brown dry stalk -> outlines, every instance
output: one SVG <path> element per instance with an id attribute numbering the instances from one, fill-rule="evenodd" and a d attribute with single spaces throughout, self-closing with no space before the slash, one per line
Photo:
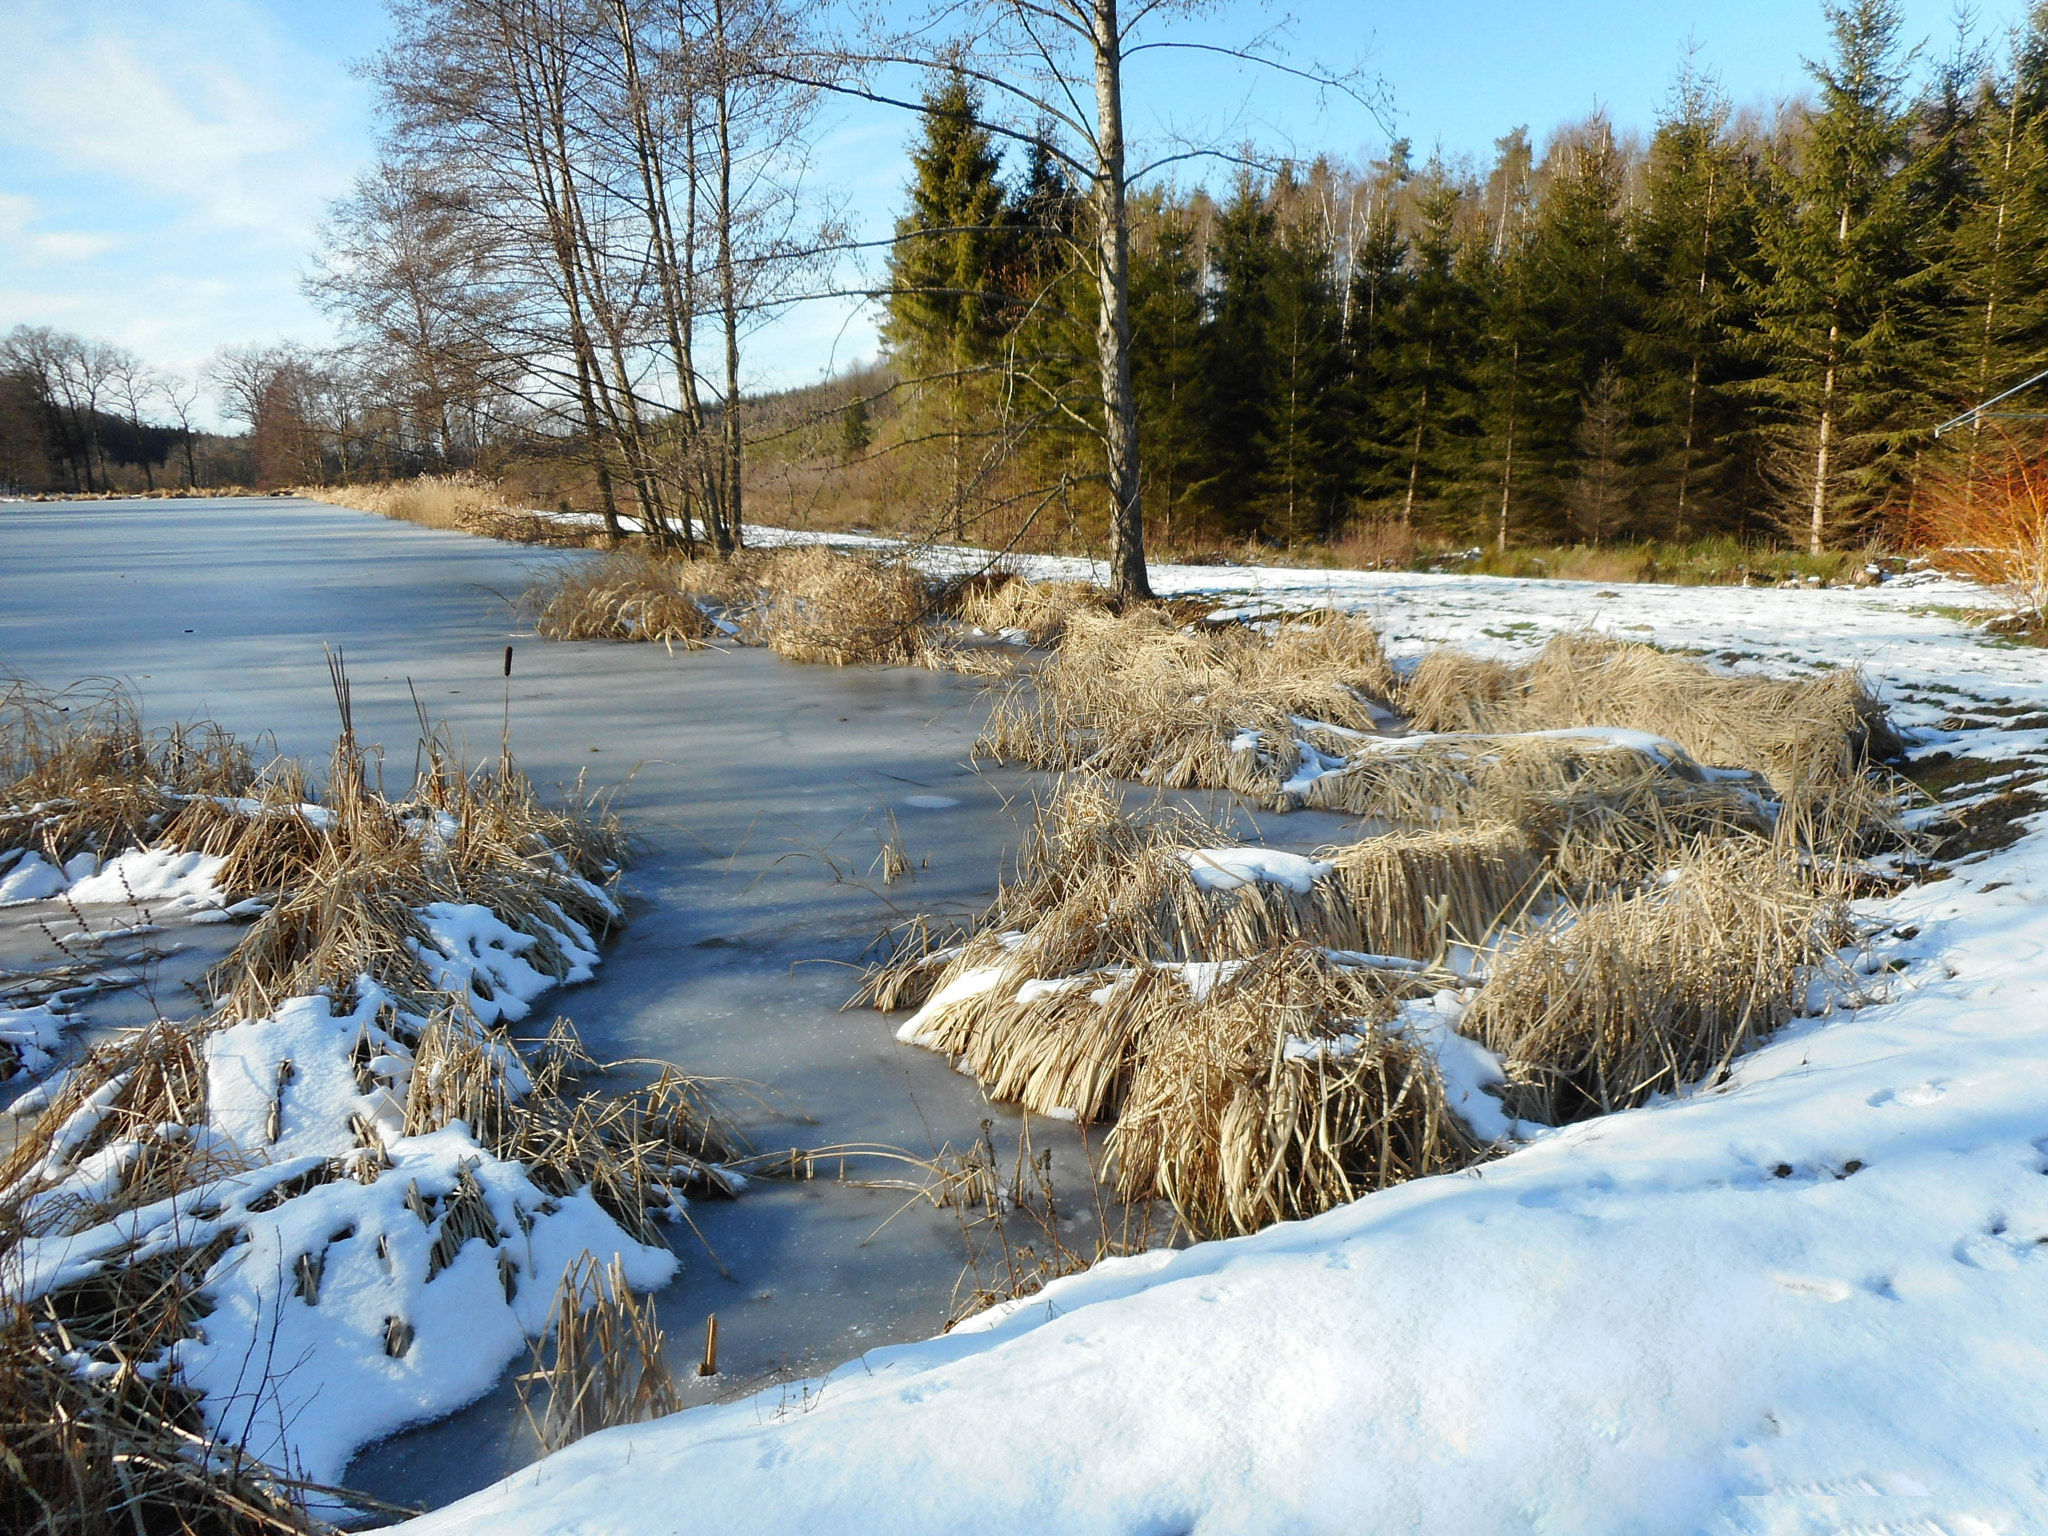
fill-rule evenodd
<path id="1" fill-rule="evenodd" d="M 1706 844 L 1650 888 L 1591 900 L 1534 931 L 1500 955 L 1460 1027 L 1505 1060 L 1517 1112 L 1552 1124 L 1639 1104 L 1650 1095 L 1717 1079 L 1739 1054 L 1761 1043 L 1804 1006 L 1811 980 L 1846 981 L 1835 952 L 1855 936 L 1840 894 L 1815 887 L 1812 871 L 1764 842 Z"/>
<path id="2" fill-rule="evenodd" d="M 534 1369 L 515 1378 L 521 1401 L 543 1457 L 599 1429 L 658 1418 L 677 1411 L 683 1404 L 664 1360 L 665 1339 L 652 1300 L 636 1300 L 627 1283 L 621 1261 L 615 1257 L 607 1267 L 586 1252 L 564 1273 L 545 1333 L 534 1345 Z M 544 1391 L 545 1400 L 537 1414 L 533 1399 Z"/>

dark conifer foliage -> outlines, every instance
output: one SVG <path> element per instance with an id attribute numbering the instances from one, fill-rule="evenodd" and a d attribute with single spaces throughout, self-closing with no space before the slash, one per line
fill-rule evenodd
<path id="1" fill-rule="evenodd" d="M 1526 127 L 1503 133 L 1485 163 L 1415 152 L 1405 140 L 1356 168 L 1321 160 L 1238 170 L 1217 201 L 1200 187 L 1154 186 L 1131 204 L 1133 349 L 1148 510 L 1169 542 L 1318 543 L 1367 524 L 1479 545 L 1774 537 L 1818 551 L 1896 529 L 1935 456 L 1932 426 L 2048 365 L 2048 0 L 2009 41 L 1912 48 L 1894 0 L 1847 0 L 1824 6 L 1832 46 L 1809 64 L 1810 94 L 1766 116 L 1737 114 L 1713 77 L 1685 64 L 1655 122 L 1631 132 L 1598 115 L 1534 139 Z M 956 81 L 929 120 L 903 229 L 952 232 L 900 246 L 887 336 L 899 359 L 954 369 L 1008 346 L 1006 368 L 1037 381 L 1057 376 L 1054 358 L 1085 355 L 1085 334 L 1057 321 L 1094 308 L 1071 259 L 1078 204 L 1044 161 L 1025 158 L 1006 191 L 999 151 L 973 127 L 973 92 Z"/>

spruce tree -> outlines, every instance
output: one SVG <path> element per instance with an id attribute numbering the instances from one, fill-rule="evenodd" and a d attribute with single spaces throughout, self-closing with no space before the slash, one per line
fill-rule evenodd
<path id="1" fill-rule="evenodd" d="M 1642 320 L 1628 347 L 1644 422 L 1646 474 L 1662 512 L 1651 514 L 1652 525 L 1680 541 L 1737 517 L 1746 465 L 1740 384 L 1753 373 L 1741 355 L 1748 324 L 1748 298 L 1742 275 L 1755 265 L 1753 162 L 1728 132 L 1729 105 L 1715 83 L 1688 67 L 1681 73 L 1652 139 L 1644 179 L 1644 205 L 1633 235 L 1646 288 Z"/>
<path id="2" fill-rule="evenodd" d="M 881 330 L 884 345 L 900 360 L 932 378 L 919 397 L 939 402 L 940 428 L 949 443 L 950 503 L 955 537 L 965 537 L 967 472 L 964 441 L 990 394 L 984 378 L 1001 340 L 1006 314 L 998 279 L 1003 249 L 1012 232 L 1006 227 L 1006 198 L 992 136 L 980 122 L 980 95 L 957 74 L 936 88 L 924 101 L 922 140 L 912 150 L 911 210 L 898 221 L 891 251 L 887 311 Z"/>
<path id="3" fill-rule="evenodd" d="M 1171 546 L 1177 519 L 1184 525 L 1200 472 L 1203 296 L 1195 230 L 1185 210 L 1171 206 L 1164 194 L 1155 192 L 1134 200 L 1131 285 L 1134 385 L 1139 401 L 1148 509 L 1162 520 L 1163 538 Z"/>
<path id="4" fill-rule="evenodd" d="M 1203 329 L 1200 414 L 1203 445 L 1203 499 L 1229 533 L 1241 537 L 1256 532 L 1272 421 L 1272 278 L 1279 249 L 1277 220 L 1267 204 L 1265 187 L 1248 172 L 1240 174 L 1232 199 L 1217 216 L 1211 243 L 1208 315 Z"/>
<path id="5" fill-rule="evenodd" d="M 1899 473 L 1898 445 L 1924 402 L 1919 386 L 1928 373 L 1927 315 L 1913 282 L 1926 268 L 1915 248 L 1916 174 L 1901 97 L 1906 74 L 1897 49 L 1901 18 L 1896 0 L 1852 0 L 1826 9 L 1836 48 L 1831 61 L 1808 63 L 1821 97 L 1793 142 L 1776 145 L 1757 223 L 1765 270 L 1757 281 L 1758 323 L 1770 368 L 1757 390 L 1783 423 L 1778 476 L 1787 498 L 1785 524 L 1815 553 L 1882 507 Z"/>
<path id="6" fill-rule="evenodd" d="M 1400 203 L 1410 176 L 1407 142 L 1397 140 L 1368 187 L 1364 232 L 1353 255 L 1344 327 L 1350 373 L 1351 443 L 1356 491 L 1367 502 L 1386 502 L 1394 496 L 1400 482 L 1396 467 L 1401 461 L 1401 426 L 1395 421 L 1401 407 L 1393 389 L 1391 370 L 1396 358 L 1393 318 L 1406 306 L 1411 279 L 1409 242 L 1402 225 Z"/>
<path id="7" fill-rule="evenodd" d="M 1470 367 L 1478 307 L 1461 260 L 1461 220 L 1469 193 L 1438 160 L 1432 159 L 1419 178 L 1410 278 L 1399 305 L 1388 314 L 1380 418 L 1388 428 L 1395 456 L 1393 493 L 1400 527 L 1408 530 L 1454 480 L 1470 430 Z"/>
<path id="8" fill-rule="evenodd" d="M 1964 207 L 1949 236 L 1947 296 L 1950 300 L 1947 354 L 1952 371 L 1945 404 L 1959 408 L 1986 400 L 2048 365 L 2048 4 L 2037 4 L 2015 35 L 2012 54 L 2002 72 L 1987 81 L 1970 117 L 1960 128 L 1972 172 Z"/>
<path id="9" fill-rule="evenodd" d="M 1587 401 L 1603 371 L 1617 364 L 1640 304 L 1640 291 L 1621 206 L 1623 162 L 1606 120 L 1598 116 L 1562 135 L 1545 158 L 1545 188 L 1530 227 L 1523 280 L 1531 347 L 1525 348 L 1519 375 L 1527 469 L 1523 499 L 1531 515 L 1556 516 L 1576 479 L 1581 423 Z"/>
<path id="10" fill-rule="evenodd" d="M 1485 244 L 1472 256 L 1472 283 L 1484 299 L 1483 345 L 1475 366 L 1483 444 L 1473 468 L 1480 516 L 1473 531 L 1484 538 L 1488 514 L 1496 550 L 1506 552 L 1511 532 L 1520 530 L 1522 521 L 1517 503 L 1527 476 L 1527 431 L 1524 368 L 1541 346 L 1531 299 L 1530 231 L 1535 207 L 1533 157 L 1525 128 L 1518 127 L 1495 141 L 1496 162 L 1487 184 Z"/>
<path id="11" fill-rule="evenodd" d="M 1321 222 L 1307 207 L 1298 207 L 1282 229 L 1267 272 L 1267 398 L 1260 497 L 1267 531 L 1291 542 L 1323 538 L 1333 533 L 1350 476 L 1345 445 L 1347 422 L 1341 300 L 1333 280 L 1332 253 Z"/>

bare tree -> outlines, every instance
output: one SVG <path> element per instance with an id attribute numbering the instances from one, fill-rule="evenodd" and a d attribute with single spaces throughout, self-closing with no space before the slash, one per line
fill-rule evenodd
<path id="1" fill-rule="evenodd" d="M 155 491 L 153 469 L 143 419 L 144 404 L 159 392 L 157 375 L 133 353 L 124 349 L 109 348 L 109 394 L 120 407 L 128 425 L 145 478 L 146 489 Z"/>
<path id="2" fill-rule="evenodd" d="M 1174 50 L 1219 54 L 1283 72 L 1318 88 L 1336 90 L 1365 102 L 1352 76 L 1289 67 L 1257 46 L 1231 48 L 1154 35 L 1151 29 L 1215 9 L 1210 0 L 947 0 L 941 0 L 910 30 L 869 36 L 814 65 L 810 78 L 826 88 L 919 111 L 921 103 L 887 92 L 873 81 L 892 65 L 951 71 L 973 81 L 997 104 L 985 126 L 1056 160 L 1082 191 L 1089 214 L 1085 262 L 1097 299 L 1093 324 L 1097 399 L 1085 428 L 1099 441 L 1109 508 L 1109 577 L 1112 590 L 1127 599 L 1151 596 L 1144 546 L 1143 482 L 1137 401 L 1133 383 L 1130 306 L 1130 205 L 1133 188 L 1175 161 L 1217 154 L 1215 148 L 1182 144 L 1144 163 L 1133 164 L 1125 116 L 1126 69 L 1141 54 Z"/>
<path id="3" fill-rule="evenodd" d="M 182 453 L 185 463 L 187 488 L 196 488 L 199 479 L 194 452 L 195 437 L 194 412 L 200 393 L 197 382 L 179 375 L 163 375 L 159 387 L 160 397 L 169 409 L 179 431 Z"/>

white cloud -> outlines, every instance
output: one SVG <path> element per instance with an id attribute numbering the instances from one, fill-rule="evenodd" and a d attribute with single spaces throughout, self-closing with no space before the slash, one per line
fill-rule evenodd
<path id="1" fill-rule="evenodd" d="M 334 61 L 297 57 L 259 10 L 230 0 L 207 0 L 170 7 L 119 3 L 81 7 L 29 0 L 0 15 L 0 48 L 11 61 L 12 87 L 0 100 L 0 133 L 24 154 L 15 164 L 25 170 L 109 178 L 142 203 L 167 201 L 184 217 L 218 228 L 274 229 L 310 226 L 324 200 L 342 189 L 352 160 L 332 151 L 336 113 L 357 117 L 361 109 Z M 351 121 L 343 139 L 358 140 L 361 126 Z"/>
<path id="2" fill-rule="evenodd" d="M 122 242 L 110 234 L 75 231 L 51 231 L 35 227 L 42 221 L 36 200 L 25 195 L 0 192 L 0 262 L 32 267 L 88 261 L 119 248 Z"/>
<path id="3" fill-rule="evenodd" d="M 0 323 L 50 324 L 131 347 L 156 365 L 193 373 L 220 345 L 293 336 L 317 343 L 331 338 L 332 327 L 297 290 L 323 212 L 370 154 L 367 93 L 347 75 L 342 50 L 375 46 L 370 14 L 330 13 L 297 0 L 70 0 L 0 0 L 0 55 L 9 61 L 9 81 L 0 105 Z"/>

